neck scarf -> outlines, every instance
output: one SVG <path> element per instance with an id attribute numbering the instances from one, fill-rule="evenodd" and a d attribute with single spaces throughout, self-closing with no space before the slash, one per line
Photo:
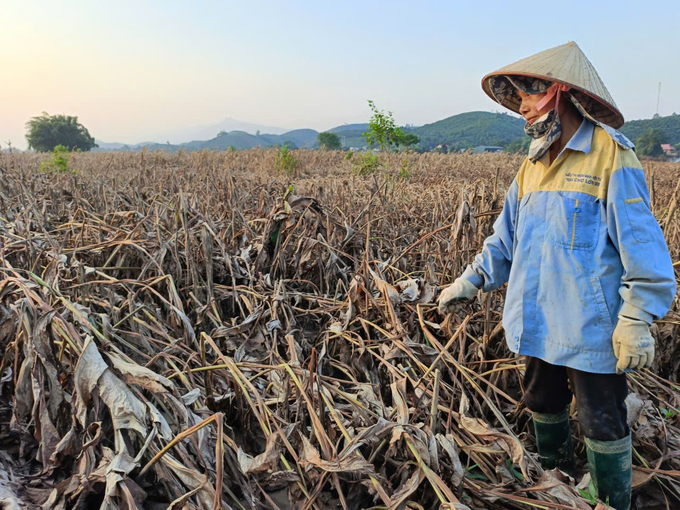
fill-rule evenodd
<path id="1" fill-rule="evenodd" d="M 532 124 L 526 123 L 524 129 L 525 133 L 533 139 L 529 147 L 528 159 L 533 163 L 541 159 L 549 150 L 553 143 L 561 137 L 562 132 L 561 123 L 557 110 L 553 109 L 538 119 Z"/>
<path id="2" fill-rule="evenodd" d="M 569 91 L 571 87 L 565 85 L 554 83 L 547 91 L 545 97 L 536 104 L 536 109 L 542 109 L 555 97 L 555 105 L 557 106 L 531 124 L 527 123 L 524 129 L 526 134 L 533 138 L 533 140 L 529 148 L 528 158 L 533 163 L 541 159 L 549 150 L 553 143 L 561 137 L 562 131 L 561 123 L 557 109 L 560 100 L 561 92 L 565 92 Z"/>

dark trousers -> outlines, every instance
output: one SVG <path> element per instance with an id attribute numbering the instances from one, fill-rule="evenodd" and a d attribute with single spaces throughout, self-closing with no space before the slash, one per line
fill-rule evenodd
<path id="1" fill-rule="evenodd" d="M 626 375 L 591 373 L 551 364 L 537 358 L 526 357 L 526 370 L 524 380 L 526 406 L 535 413 L 554 414 L 561 413 L 572 400 L 572 394 L 576 395 L 578 420 L 586 437 L 601 441 L 612 441 L 624 438 L 629 434 L 625 401 L 628 392 Z"/>

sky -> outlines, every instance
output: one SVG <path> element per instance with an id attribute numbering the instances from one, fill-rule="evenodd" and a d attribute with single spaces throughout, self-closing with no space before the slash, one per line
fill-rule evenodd
<path id="1" fill-rule="evenodd" d="M 659 114 L 680 113 L 680 29 L 680 1 L 645 1 L 506 2 L 486 1 L 268 1 L 78 0 L 3 1 L 0 34 L 0 145 L 25 148 L 25 122 L 41 113 L 76 115 L 98 141 L 134 143 L 148 140 L 151 136 L 187 126 L 214 124 L 227 117 L 253 123 L 289 128 L 327 129 L 343 123 L 366 122 L 371 115 L 366 102 L 372 98 L 381 109 L 392 111 L 398 124 L 424 124 L 467 111 L 501 111 L 481 90 L 480 81 L 485 74 L 534 53 L 575 40 L 594 65 L 626 119 L 650 118 L 656 111 L 658 82 L 662 82 Z"/>

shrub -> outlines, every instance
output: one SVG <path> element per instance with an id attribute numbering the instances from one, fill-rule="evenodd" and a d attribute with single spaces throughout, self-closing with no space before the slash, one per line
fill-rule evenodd
<path id="1" fill-rule="evenodd" d="M 412 166 L 407 158 L 403 158 L 401 162 L 400 170 L 398 176 L 401 180 L 408 181 L 410 180 Z"/>
<path id="2" fill-rule="evenodd" d="M 68 149 L 62 145 L 58 145 L 54 147 L 52 158 L 42 162 L 39 168 L 39 171 L 49 173 L 76 173 L 69 168 L 69 163 L 70 155 Z"/>
<path id="3" fill-rule="evenodd" d="M 353 168 L 354 172 L 360 175 L 368 175 L 372 174 L 376 172 L 380 166 L 380 162 L 377 154 L 366 153 L 357 159 L 357 160 Z"/>
<path id="4" fill-rule="evenodd" d="M 276 165 L 277 171 L 285 173 L 289 175 L 293 173 L 297 167 L 298 159 L 294 157 L 291 151 L 289 151 L 288 147 L 285 145 L 278 150 L 276 158 Z"/>

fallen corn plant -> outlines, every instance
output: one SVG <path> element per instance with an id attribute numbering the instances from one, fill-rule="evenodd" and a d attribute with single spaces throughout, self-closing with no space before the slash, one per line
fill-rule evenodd
<path id="1" fill-rule="evenodd" d="M 342 152 L 293 151 L 297 161 L 294 176 L 276 172 L 276 151 L 254 150 L 233 152 L 71 154 L 72 174 L 42 174 L 40 154 L 0 154 L 0 417 L 0 465 L 10 474 L 0 487 L 26 506 L 48 509 L 311 508 L 469 508 L 591 508 L 584 444 L 573 416 L 579 471 L 575 481 L 556 471 L 544 472 L 538 465 L 529 411 L 523 405 L 523 360 L 506 350 L 501 322 L 504 291 L 482 295 L 459 316 L 440 317 L 435 305 L 440 290 L 466 267 L 488 234 L 521 159 L 506 155 L 380 154 L 377 172 L 360 177 Z M 653 369 L 630 375 L 629 419 L 634 437 L 634 486 L 639 508 L 676 508 L 680 501 L 680 395 L 680 317 L 677 299 L 669 315 L 654 326 L 659 355 Z M 679 164 L 646 162 L 654 210 L 664 230 L 674 262 L 680 261 Z M 395 178 L 405 163 L 411 171 L 409 180 Z"/>

